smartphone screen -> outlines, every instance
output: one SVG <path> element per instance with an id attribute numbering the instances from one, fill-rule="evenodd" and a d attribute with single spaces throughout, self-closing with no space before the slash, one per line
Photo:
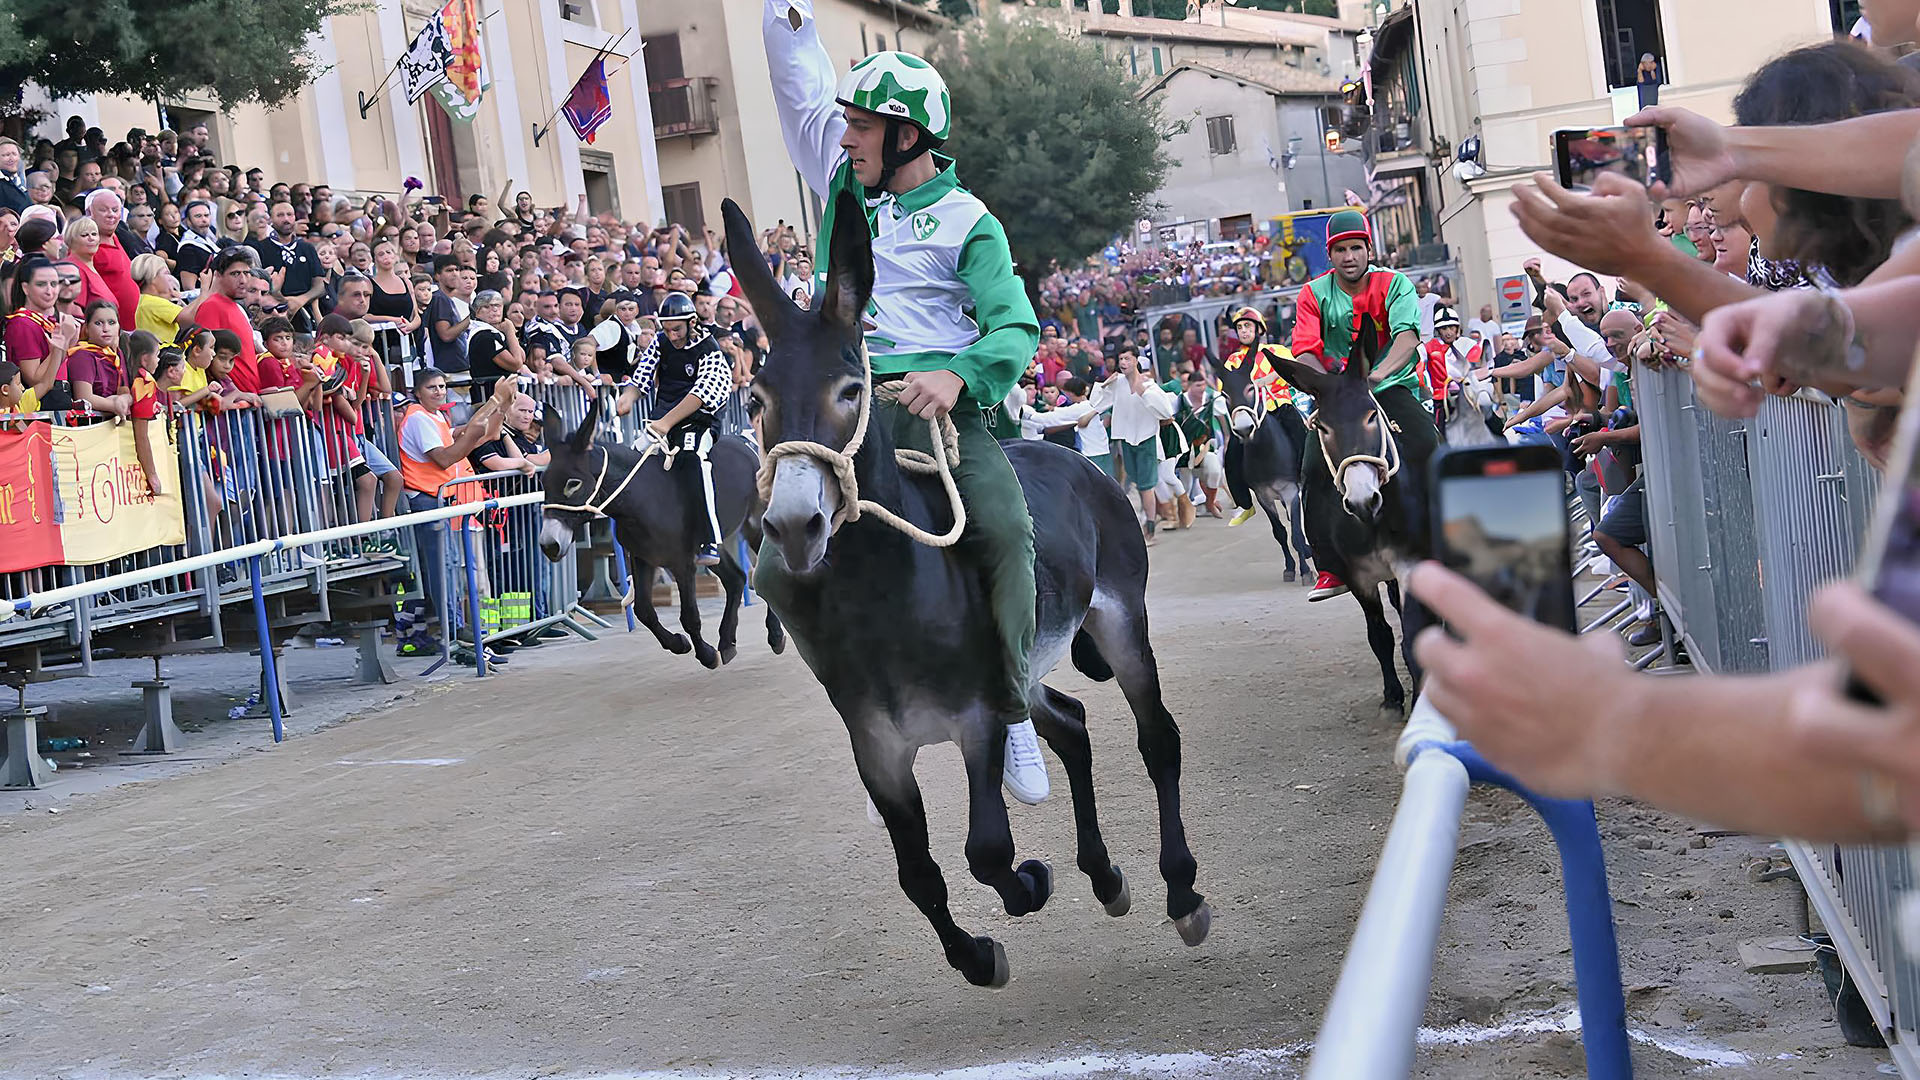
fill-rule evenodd
<path id="1" fill-rule="evenodd" d="M 1502 605 L 1538 622 L 1573 632 L 1576 628 L 1573 596 L 1569 522 L 1562 466 L 1556 448 L 1529 445 L 1445 449 L 1433 459 L 1434 534 L 1439 562 L 1470 579 Z"/>
<path id="2" fill-rule="evenodd" d="M 1553 133 L 1557 179 L 1562 186 L 1572 190 L 1589 190 L 1601 173 L 1618 172 L 1644 186 L 1656 178 L 1665 180 L 1665 132 L 1657 127 L 1610 127 L 1559 129 Z"/>

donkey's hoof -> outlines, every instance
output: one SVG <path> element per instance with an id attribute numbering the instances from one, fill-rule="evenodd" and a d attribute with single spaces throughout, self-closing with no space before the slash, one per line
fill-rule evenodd
<path id="1" fill-rule="evenodd" d="M 1032 901 L 1026 913 L 1030 914 L 1039 911 L 1051 896 L 1053 891 L 1053 872 L 1050 864 L 1042 860 L 1030 859 L 1021 863 L 1017 868 L 1017 872 L 1028 884 L 1032 894 Z"/>
<path id="2" fill-rule="evenodd" d="M 692 647 L 690 641 L 683 635 L 675 634 L 661 642 L 663 646 L 667 651 L 677 655 L 683 655 L 691 651 Z"/>
<path id="3" fill-rule="evenodd" d="M 695 647 L 696 658 L 703 666 L 709 669 L 717 669 L 721 663 L 721 657 L 712 647 L 702 642 Z"/>
<path id="4" fill-rule="evenodd" d="M 984 966 L 985 970 L 974 972 L 962 972 L 971 984 L 991 989 L 1002 989 L 1010 982 L 1010 970 L 1004 947 L 996 941 L 983 935 L 974 939 L 976 945 L 988 951 L 990 962 Z"/>
<path id="5" fill-rule="evenodd" d="M 1199 945 L 1207 938 L 1211 924 L 1211 912 L 1210 905 L 1203 901 L 1197 909 L 1186 916 L 1174 920 L 1174 925 L 1184 943 L 1190 947 Z"/>
<path id="6" fill-rule="evenodd" d="M 1297 576 L 1295 571 L 1291 569 L 1286 569 L 1283 575 L 1283 581 L 1289 583 L 1296 581 Z"/>
<path id="7" fill-rule="evenodd" d="M 1130 887 L 1122 871 L 1116 865 L 1113 869 L 1120 882 L 1119 890 L 1116 896 L 1111 900 L 1103 903 L 1103 907 L 1107 915 L 1117 918 L 1124 916 L 1129 913 L 1131 905 Z"/>
<path id="8" fill-rule="evenodd" d="M 737 656 L 737 646 L 733 644 L 724 644 L 719 649 L 719 659 L 721 664 L 728 664 Z"/>
<path id="9" fill-rule="evenodd" d="M 769 647 L 773 654 L 780 655 L 784 653 L 786 646 L 786 639 L 784 635 L 770 635 L 768 643 Z"/>

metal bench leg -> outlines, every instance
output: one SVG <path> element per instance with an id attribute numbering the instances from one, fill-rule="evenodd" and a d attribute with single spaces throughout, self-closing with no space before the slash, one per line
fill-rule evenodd
<path id="1" fill-rule="evenodd" d="M 385 624 L 379 621 L 353 623 L 352 627 L 358 634 L 358 680 L 363 683 L 391 684 L 399 680 L 399 676 L 382 648 L 381 631 Z"/>
<path id="2" fill-rule="evenodd" d="M 181 747 L 183 736 L 173 719 L 170 685 L 162 679 L 137 680 L 130 685 L 141 690 L 144 722 L 133 742 L 130 754 L 165 754 L 177 752 Z"/>
<path id="3" fill-rule="evenodd" d="M 0 725 L 5 727 L 5 758 L 0 760 L 0 788 L 17 789 L 37 789 L 45 786 L 50 776 L 38 752 L 37 722 L 47 714 L 45 706 L 16 709 L 0 715 Z"/>
<path id="4" fill-rule="evenodd" d="M 272 716 L 269 694 L 276 691 L 279 704 L 278 712 L 283 717 L 291 715 L 295 707 L 295 702 L 287 683 L 287 670 L 284 661 L 275 649 L 271 669 L 275 686 L 269 686 L 268 667 L 263 657 L 259 686 L 259 703 L 247 713 L 248 717 L 257 719 Z M 253 655 L 260 656 L 263 650 L 252 650 Z"/>

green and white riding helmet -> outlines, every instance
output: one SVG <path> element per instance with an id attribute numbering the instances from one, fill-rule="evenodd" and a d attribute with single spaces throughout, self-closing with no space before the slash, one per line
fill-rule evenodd
<path id="1" fill-rule="evenodd" d="M 945 81 L 931 64 L 917 55 L 899 51 L 884 51 L 868 56 L 854 65 L 841 80 L 836 92 L 836 100 L 839 104 L 910 122 L 938 142 L 945 142 L 950 133 L 951 101 Z"/>

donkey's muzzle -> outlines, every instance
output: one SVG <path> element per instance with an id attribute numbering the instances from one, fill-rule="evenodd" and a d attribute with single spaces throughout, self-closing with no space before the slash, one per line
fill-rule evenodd
<path id="1" fill-rule="evenodd" d="M 837 507 L 836 488 L 828 483 L 828 471 L 815 459 L 797 455 L 779 459 L 762 523 L 764 537 L 778 549 L 789 573 L 804 575 L 816 570 L 823 561 L 831 534 L 831 523 Z"/>

